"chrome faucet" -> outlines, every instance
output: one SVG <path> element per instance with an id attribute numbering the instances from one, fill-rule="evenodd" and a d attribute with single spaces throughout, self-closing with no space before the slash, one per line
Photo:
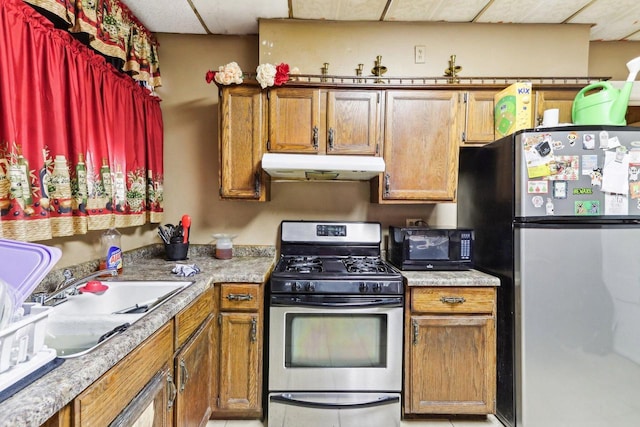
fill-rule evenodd
<path id="1" fill-rule="evenodd" d="M 38 293 L 33 295 L 32 300 L 43 305 L 56 305 L 66 300 L 67 296 L 77 294 L 79 286 L 88 282 L 92 279 L 106 275 L 115 276 L 119 275 L 117 269 L 106 269 L 97 271 L 81 278 L 74 278 L 72 273 L 68 268 L 63 271 L 64 280 L 56 286 L 54 290 L 48 293 L 46 292 Z"/>

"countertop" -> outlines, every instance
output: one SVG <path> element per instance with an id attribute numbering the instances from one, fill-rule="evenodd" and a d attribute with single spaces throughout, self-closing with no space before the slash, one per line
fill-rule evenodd
<path id="1" fill-rule="evenodd" d="M 400 271 L 406 280 L 408 287 L 425 286 L 459 286 L 463 287 L 468 286 L 482 286 L 495 287 L 500 286 L 500 281 L 497 277 L 475 270 L 464 270 L 460 271 Z"/>
<path id="2" fill-rule="evenodd" d="M 61 366 L 47 374 L 0 404 L 0 427 L 39 426 L 70 402 L 80 393 L 195 299 L 213 283 L 226 282 L 239 282 L 262 283 L 267 281 L 275 262 L 275 247 L 238 248 L 231 260 L 216 260 L 207 247 L 198 248 L 192 245 L 189 251 L 189 259 L 185 261 L 166 261 L 162 250 L 154 246 L 144 253 L 137 253 L 135 257 L 126 256 L 122 274 L 117 277 L 121 280 L 172 280 L 177 281 L 194 280 L 194 283 L 141 319 L 121 334 L 114 337 L 90 353 L 76 358 L 67 359 Z M 199 274 L 186 278 L 170 272 L 178 263 L 187 264 L 195 264 L 202 270 Z M 89 265 L 80 267 L 78 271 L 85 269 L 93 272 L 97 267 Z M 77 277 L 82 277 L 82 273 L 76 273 Z"/>

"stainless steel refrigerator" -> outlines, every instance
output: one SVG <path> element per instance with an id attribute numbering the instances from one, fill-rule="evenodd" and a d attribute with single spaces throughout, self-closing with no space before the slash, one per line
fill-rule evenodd
<path id="1" fill-rule="evenodd" d="M 566 427 L 638 426 L 640 422 L 640 129 L 631 127 L 584 126 L 524 130 L 482 147 L 461 148 L 457 214 L 458 226 L 475 229 L 475 268 L 499 277 L 497 333 L 497 416 L 504 425 L 523 427 Z"/>

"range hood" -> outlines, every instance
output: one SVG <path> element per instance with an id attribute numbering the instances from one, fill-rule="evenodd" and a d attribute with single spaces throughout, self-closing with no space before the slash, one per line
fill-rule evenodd
<path id="1" fill-rule="evenodd" d="M 335 155 L 281 154 L 277 153 L 265 153 L 262 158 L 262 169 L 273 178 L 284 180 L 335 180 L 366 181 L 372 179 L 385 170 L 385 163 L 381 157 L 365 156 Z"/>

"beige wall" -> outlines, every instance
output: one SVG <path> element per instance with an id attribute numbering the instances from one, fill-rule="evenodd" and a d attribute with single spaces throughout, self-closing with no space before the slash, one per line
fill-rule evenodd
<path id="1" fill-rule="evenodd" d="M 369 185 L 358 182 L 272 183 L 272 202 L 262 203 L 218 200 L 217 106 L 218 98 L 216 85 L 207 85 L 204 78 L 206 71 L 235 60 L 247 72 L 254 71 L 264 50 L 259 37 L 214 36 L 159 34 L 161 67 L 163 86 L 157 90 L 161 98 L 165 132 L 165 223 L 177 223 L 184 212 L 193 216 L 192 243 L 212 242 L 211 233 L 222 232 L 238 234 L 235 242 L 241 244 L 276 244 L 279 221 L 286 219 L 320 219 L 380 221 L 385 229 L 390 224 L 402 224 L 405 218 L 423 218 L 435 225 L 455 225 L 455 204 L 399 206 L 382 206 L 369 203 Z M 551 38 L 553 32 L 537 30 L 533 33 L 549 36 L 549 52 L 554 58 L 563 57 L 571 66 L 567 68 L 555 68 L 551 61 L 528 57 L 526 47 L 511 52 L 500 41 L 521 38 L 523 28 L 509 26 L 515 33 L 505 34 L 500 31 L 499 41 L 492 35 L 497 29 L 482 26 L 489 34 L 483 43 L 476 41 L 482 34 L 476 26 L 467 34 L 458 29 L 443 33 L 446 37 L 435 38 L 432 26 L 423 33 L 419 28 L 405 29 L 399 35 L 381 34 L 379 38 L 373 37 L 379 30 L 370 31 L 359 58 L 339 43 L 323 51 L 337 50 L 340 54 L 329 58 L 331 74 L 339 71 L 339 64 L 344 64 L 346 74 L 358 60 L 371 64 L 376 54 L 383 54 L 383 64 L 388 65 L 390 75 L 402 72 L 403 66 L 410 70 L 406 75 L 441 75 L 450 54 L 456 53 L 465 75 L 557 75 L 560 71 L 572 74 L 587 75 L 587 63 L 591 63 L 583 27 L 572 27 L 570 36 L 562 32 Z M 41 242 L 61 247 L 64 254 L 57 268 L 97 258 L 100 231 L 86 235 Z M 125 251 L 159 241 L 155 224 L 141 227 L 121 229 Z M 311 67 L 317 60 L 302 61 L 308 56 L 317 55 L 319 67 L 326 57 L 313 52 L 311 48 L 300 49 L 295 44 L 288 49 L 292 54 L 280 59 L 287 62 L 298 52 L 301 64 L 312 64 L 303 72 L 319 73 Z M 412 68 L 414 44 L 425 44 L 427 48 L 427 63 L 424 69 Z M 607 62 L 625 67 L 629 50 L 623 49 Z M 579 54 L 567 61 L 567 50 L 557 39 L 568 40 L 572 52 Z M 334 34 L 334 24 L 330 24 L 321 33 Z M 496 60 L 491 49 L 499 49 L 501 61 Z M 609 50 L 598 46 L 598 53 L 606 56 Z M 392 60 L 395 50 L 402 52 L 396 60 Z M 485 56 L 495 58 L 491 61 L 481 60 Z M 521 64 L 534 64 L 523 70 Z M 315 29 L 312 38 L 320 38 Z M 405 50 L 396 47 L 406 43 Z M 533 34 L 526 30 L 527 38 Z"/>
<path id="2" fill-rule="evenodd" d="M 354 75 L 358 63 L 365 65 L 363 74 L 370 75 L 377 55 L 382 55 L 382 62 L 388 69 L 386 76 L 442 76 L 451 55 L 456 54 L 456 64 L 462 66 L 461 76 L 586 76 L 588 71 L 589 25 L 503 24 L 477 24 L 376 22 L 331 22 L 276 20 L 260 20 L 260 62 L 285 63 L 298 67 L 303 74 L 320 74 L 323 63 L 329 62 L 329 75 Z M 426 60 L 425 64 L 415 64 L 414 48 L 417 44 L 425 46 Z"/>

